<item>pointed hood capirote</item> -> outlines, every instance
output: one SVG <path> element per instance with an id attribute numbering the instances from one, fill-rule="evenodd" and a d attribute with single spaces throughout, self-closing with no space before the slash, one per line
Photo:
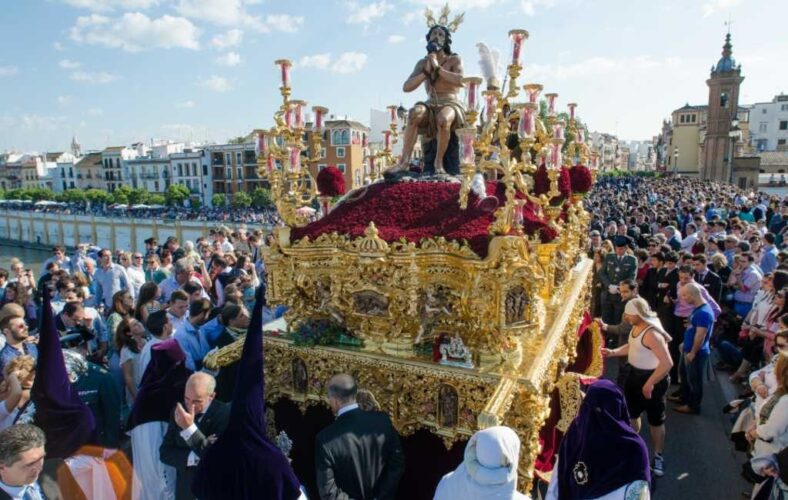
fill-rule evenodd
<path id="1" fill-rule="evenodd" d="M 192 487 L 193 494 L 202 500 L 247 499 L 293 500 L 300 496 L 300 484 L 284 454 L 266 435 L 264 391 L 262 311 L 265 304 L 265 288 L 262 284 L 258 289 L 251 321 L 245 337 L 231 408 L 230 422 L 226 430 L 202 455 Z"/>
<path id="2" fill-rule="evenodd" d="M 44 286 L 42 311 L 35 381 L 31 390 L 31 399 L 35 407 L 34 423 L 44 431 L 46 438 L 46 450 L 47 458 L 65 458 L 71 456 L 82 446 L 95 440 L 96 425 L 94 415 L 85 403 L 81 401 L 77 391 L 72 385 L 68 376 L 52 309 L 49 289 Z"/>
<path id="3" fill-rule="evenodd" d="M 186 383 L 192 372 L 185 365 L 186 358 L 185 354 L 175 339 L 170 338 L 151 347 L 151 358 L 141 380 L 138 393 L 128 419 L 127 428 L 130 430 L 139 425 L 150 422 L 168 422 L 176 403 L 182 402 Z"/>

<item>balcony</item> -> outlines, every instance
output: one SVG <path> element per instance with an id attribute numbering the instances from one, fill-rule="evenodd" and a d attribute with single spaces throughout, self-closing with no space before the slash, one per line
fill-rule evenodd
<path id="1" fill-rule="evenodd" d="M 154 180 L 158 180 L 161 178 L 155 173 L 140 173 L 139 176 L 140 179 Z"/>

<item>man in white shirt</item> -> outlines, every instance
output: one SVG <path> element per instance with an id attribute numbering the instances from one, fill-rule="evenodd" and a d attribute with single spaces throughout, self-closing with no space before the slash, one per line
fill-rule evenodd
<path id="1" fill-rule="evenodd" d="M 145 282 L 145 272 L 142 265 L 143 263 L 143 257 L 141 253 L 137 252 L 132 254 L 131 264 L 126 269 L 129 285 L 129 290 L 135 300 L 138 297 L 140 289 Z"/>
<path id="2" fill-rule="evenodd" d="M 698 234 L 697 225 L 694 223 L 687 223 L 686 228 L 687 235 L 681 242 L 681 250 L 687 251 L 691 251 L 693 247 L 698 240 Z"/>
<path id="3" fill-rule="evenodd" d="M 167 310 L 167 314 L 172 327 L 173 332 L 181 330 L 183 325 L 187 320 L 187 314 L 189 307 L 189 296 L 182 290 L 176 290 L 170 295 L 169 306 Z"/>
<path id="4" fill-rule="evenodd" d="M 0 499 L 27 500 L 44 500 L 45 496 L 38 480 L 43 468 L 45 456 L 45 436 L 43 431 L 34 425 L 26 424 L 19 424 L 10 427 L 0 432 Z"/>

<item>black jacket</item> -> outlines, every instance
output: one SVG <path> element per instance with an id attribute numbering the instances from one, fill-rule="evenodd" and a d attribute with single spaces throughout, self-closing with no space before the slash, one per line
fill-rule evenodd
<path id="1" fill-rule="evenodd" d="M 695 272 L 695 280 L 706 289 L 709 294 L 718 304 L 721 302 L 722 280 L 719 275 L 708 269 L 703 280 L 701 280 L 699 274 Z"/>
<path id="2" fill-rule="evenodd" d="M 387 414 L 380 412 L 369 412 L 356 409 L 339 416 L 334 423 L 320 432 L 316 438 L 316 470 L 318 487 L 321 499 L 344 500 L 392 499 L 396 497 L 399 480 L 404 470 L 405 463 L 399 437 Z"/>
<path id="3" fill-rule="evenodd" d="M 225 430 L 229 422 L 230 406 L 214 398 L 207 411 L 197 423 L 198 430 L 186 441 L 180 436 L 181 428 L 175 423 L 174 418 L 170 419 L 169 425 L 159 450 L 161 462 L 174 467 L 177 471 L 176 500 L 192 500 L 191 485 L 197 466 L 187 467 L 187 461 L 189 454 L 193 451 L 199 458 L 208 445 L 207 438 L 212 435 L 218 435 Z"/>

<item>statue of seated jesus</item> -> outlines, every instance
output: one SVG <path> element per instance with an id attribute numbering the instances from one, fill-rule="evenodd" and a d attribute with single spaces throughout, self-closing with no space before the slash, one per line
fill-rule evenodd
<path id="1" fill-rule="evenodd" d="M 426 36 L 428 55 L 418 61 L 412 73 L 403 85 L 403 92 L 413 92 L 423 83 L 428 95 L 427 100 L 418 102 L 410 111 L 407 126 L 404 132 L 404 138 L 402 156 L 399 164 L 388 169 L 386 173 L 395 173 L 408 170 L 409 161 L 418 135 L 423 136 L 424 172 L 439 174 L 459 174 L 459 148 L 455 131 L 465 125 L 465 110 L 458 94 L 463 85 L 463 70 L 461 58 L 451 51 L 451 33 L 459 23 L 456 18 L 448 27 L 443 24 L 432 24 Z M 445 15 L 440 20 L 445 23 Z"/>

